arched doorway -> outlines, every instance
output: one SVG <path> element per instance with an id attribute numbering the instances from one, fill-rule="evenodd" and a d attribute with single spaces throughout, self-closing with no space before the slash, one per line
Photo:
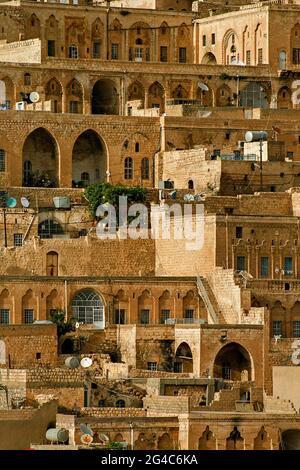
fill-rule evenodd
<path id="1" fill-rule="evenodd" d="M 47 83 L 45 89 L 45 99 L 46 101 L 50 101 L 51 112 L 57 113 L 61 113 L 62 111 L 62 97 L 63 93 L 61 84 L 58 81 L 55 77 L 52 77 Z"/>
<path id="2" fill-rule="evenodd" d="M 159 108 L 160 110 L 160 114 L 164 113 L 165 108 L 164 95 L 165 95 L 163 86 L 158 82 L 155 82 L 149 87 L 148 92 L 148 108 Z"/>
<path id="3" fill-rule="evenodd" d="M 104 144 L 96 132 L 92 130 L 87 130 L 80 135 L 76 140 L 73 148 L 72 157 L 72 174 L 73 186 L 85 187 L 96 182 L 102 182 L 106 180 L 106 152 Z"/>
<path id="4" fill-rule="evenodd" d="M 216 58 L 214 54 L 210 52 L 209 52 L 205 54 L 202 59 L 201 64 L 213 65 L 217 64 L 217 62 Z"/>
<path id="5" fill-rule="evenodd" d="M 217 450 L 217 441 L 215 436 L 208 426 L 206 426 L 206 428 L 202 434 L 201 438 L 199 440 L 198 446 L 198 450 Z"/>
<path id="6" fill-rule="evenodd" d="M 49 276 L 57 276 L 58 274 L 58 253 L 53 251 L 47 253 L 46 264 L 46 275 Z"/>
<path id="7" fill-rule="evenodd" d="M 157 449 L 160 450 L 173 450 L 174 448 L 174 443 L 169 434 L 168 433 L 164 433 L 163 435 L 158 438 Z"/>
<path id="8" fill-rule="evenodd" d="M 175 357 L 174 371 L 176 372 L 189 373 L 193 373 L 193 358 L 191 349 L 187 343 L 183 342 L 184 343 L 181 343 L 177 349 Z"/>
<path id="9" fill-rule="evenodd" d="M 99 294 L 94 291 L 90 289 L 84 289 L 75 295 L 72 301 L 72 309 L 73 315 L 76 320 L 85 324 L 93 324 L 99 329 L 104 329 L 105 325 L 105 319 L 104 304 Z"/>
<path id="10" fill-rule="evenodd" d="M 249 353 L 240 344 L 232 342 L 226 345 L 219 351 L 215 359 L 213 373 L 215 378 L 223 378 L 224 380 L 241 381 L 248 381 L 253 380 L 253 373 L 251 363 L 251 359 Z"/>
<path id="11" fill-rule="evenodd" d="M 54 187 L 57 185 L 58 165 L 58 150 L 56 142 L 51 134 L 43 128 L 38 128 L 29 134 L 26 139 L 23 148 L 23 186 L 44 187 Z"/>
<path id="12" fill-rule="evenodd" d="M 277 108 L 280 109 L 291 109 L 292 107 L 292 95 L 291 91 L 287 86 L 283 86 L 283 87 L 279 89 L 277 96 Z"/>
<path id="13" fill-rule="evenodd" d="M 97 81 L 94 85 L 92 93 L 92 114 L 102 114 L 115 115 L 119 114 L 119 99 L 115 83 L 108 79 L 102 79 Z"/>
<path id="14" fill-rule="evenodd" d="M 226 440 L 226 450 L 245 450 L 245 441 L 237 427 L 238 426 L 234 426 L 233 430 L 230 434 L 228 438 Z"/>

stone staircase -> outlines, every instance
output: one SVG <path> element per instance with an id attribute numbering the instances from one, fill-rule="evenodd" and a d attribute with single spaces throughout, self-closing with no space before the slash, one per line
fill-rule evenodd
<path id="1" fill-rule="evenodd" d="M 209 323 L 223 323 L 222 313 L 219 306 L 214 294 L 211 288 L 207 279 L 201 276 L 200 275 L 197 279 L 198 290 L 199 294 L 203 300 L 208 312 L 210 319 Z"/>

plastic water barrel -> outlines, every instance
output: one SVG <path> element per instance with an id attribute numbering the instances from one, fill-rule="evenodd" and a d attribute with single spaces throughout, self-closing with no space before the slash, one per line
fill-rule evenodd
<path id="1" fill-rule="evenodd" d="M 267 140 L 268 139 L 268 135 L 266 132 L 262 131 L 247 131 L 245 134 L 245 140 L 248 142 L 263 140 Z"/>
<path id="2" fill-rule="evenodd" d="M 52 442 L 65 442 L 68 440 L 69 436 L 69 432 L 67 429 L 61 428 L 51 428 L 46 431 L 46 439 Z"/>
<path id="3" fill-rule="evenodd" d="M 78 359 L 75 357 L 71 356 L 66 359 L 65 362 L 66 367 L 71 368 L 69 369 L 74 369 L 78 367 L 79 367 L 80 363 Z"/>

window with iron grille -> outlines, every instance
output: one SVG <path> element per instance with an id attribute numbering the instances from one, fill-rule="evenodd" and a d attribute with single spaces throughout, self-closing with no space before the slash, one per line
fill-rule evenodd
<path id="1" fill-rule="evenodd" d="M 9 324 L 9 309 L 0 309 L 0 324 Z"/>
<path id="2" fill-rule="evenodd" d="M 272 323 L 272 330 L 273 336 L 277 336 L 282 335 L 282 321 L 278 320 L 274 320 Z"/>
<path id="3" fill-rule="evenodd" d="M 293 322 L 293 337 L 300 337 L 300 321 L 298 320 L 294 321 Z"/>
<path id="4" fill-rule="evenodd" d="M 184 47 L 180 47 L 179 50 L 179 62 L 182 63 L 186 63 L 186 48 Z"/>
<path id="5" fill-rule="evenodd" d="M 147 365 L 147 369 L 151 371 L 157 371 L 157 362 L 148 362 Z"/>
<path id="6" fill-rule="evenodd" d="M 33 316 L 34 310 L 32 309 L 25 309 L 24 312 L 24 322 L 25 324 L 29 324 L 33 323 Z"/>
<path id="7" fill-rule="evenodd" d="M 93 58 L 100 58 L 100 43 L 99 41 L 95 41 L 94 43 L 93 41 Z"/>
<path id="8" fill-rule="evenodd" d="M 184 314 L 184 318 L 190 320 L 192 320 L 194 317 L 194 309 L 185 309 Z"/>
<path id="9" fill-rule="evenodd" d="M 117 43 L 112 43 L 111 46 L 111 57 L 113 60 L 117 60 L 119 57 L 119 44 Z"/>
<path id="10" fill-rule="evenodd" d="M 252 51 L 248 50 L 246 52 L 246 65 L 251 65 L 251 52 Z"/>
<path id="11" fill-rule="evenodd" d="M 262 64 L 263 62 L 263 50 L 264 49 L 260 48 L 258 50 L 258 64 Z"/>
<path id="12" fill-rule="evenodd" d="M 141 166 L 141 178 L 147 180 L 149 179 L 150 175 L 150 168 L 149 159 L 145 157 L 142 159 Z"/>
<path id="13" fill-rule="evenodd" d="M 0 172 L 4 172 L 5 170 L 5 165 L 6 167 L 5 162 L 6 164 L 5 159 L 5 151 L 4 149 L 0 149 Z"/>
<path id="14" fill-rule="evenodd" d="M 133 177 L 133 159 L 130 157 L 126 157 L 124 163 L 124 178 L 127 179 L 132 179 Z"/>
<path id="15" fill-rule="evenodd" d="M 170 310 L 168 309 L 162 309 L 160 313 L 160 323 L 162 324 L 166 323 L 164 322 L 170 318 Z"/>
<path id="16" fill-rule="evenodd" d="M 73 45 L 70 45 L 68 50 L 69 52 L 69 58 L 78 58 L 78 49 L 76 45 L 72 44 Z"/>
<path id="17" fill-rule="evenodd" d="M 23 234 L 19 233 L 15 233 L 17 234 L 14 234 L 14 246 L 19 247 L 17 246 L 22 246 L 23 244 Z"/>
<path id="18" fill-rule="evenodd" d="M 140 323 L 143 324 L 149 324 L 150 312 L 150 310 L 148 309 L 142 309 L 140 313 Z"/>
<path id="19" fill-rule="evenodd" d="M 161 46 L 160 49 L 160 61 L 163 62 L 167 62 L 168 58 L 168 50 L 167 46 Z"/>

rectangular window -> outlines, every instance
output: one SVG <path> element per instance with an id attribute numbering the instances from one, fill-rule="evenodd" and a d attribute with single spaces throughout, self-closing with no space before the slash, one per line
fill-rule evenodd
<path id="1" fill-rule="evenodd" d="M 143 57 L 143 49 L 141 48 L 135 48 L 135 61 L 140 62 L 142 61 Z"/>
<path id="2" fill-rule="evenodd" d="M 277 336 L 282 335 L 282 321 L 278 320 L 276 320 L 272 322 L 272 330 L 273 336 Z"/>
<path id="3" fill-rule="evenodd" d="M 248 50 L 246 52 L 246 65 L 251 65 L 251 52 L 252 51 Z"/>
<path id="4" fill-rule="evenodd" d="M 143 324 L 149 324 L 150 312 L 150 310 L 148 309 L 142 309 L 140 313 L 140 323 Z"/>
<path id="5" fill-rule="evenodd" d="M 32 309 L 25 309 L 24 312 L 24 323 L 27 324 L 32 324 L 33 322 L 33 316 L 34 310 Z"/>
<path id="6" fill-rule="evenodd" d="M 0 309 L 0 324 L 9 324 L 9 309 Z"/>
<path id="7" fill-rule="evenodd" d="M 47 47 L 48 53 L 48 57 L 55 57 L 55 41 L 53 40 L 48 40 Z"/>
<path id="8" fill-rule="evenodd" d="M 211 44 L 214 45 L 215 45 L 215 33 L 212 33 L 211 38 Z"/>
<path id="9" fill-rule="evenodd" d="M 300 337 L 300 322 L 298 319 L 297 321 L 293 321 L 293 337 Z"/>
<path id="10" fill-rule="evenodd" d="M 293 64 L 300 64 L 300 48 L 293 48 L 292 58 L 293 62 Z"/>
<path id="11" fill-rule="evenodd" d="M 163 62 L 167 62 L 168 60 L 168 50 L 167 46 L 161 46 L 160 49 L 160 61 Z"/>
<path id="12" fill-rule="evenodd" d="M 160 322 L 161 324 L 165 324 L 165 321 L 169 319 L 170 317 L 170 310 L 168 309 L 162 309 L 160 313 Z"/>
<path id="13" fill-rule="evenodd" d="M 202 45 L 205 46 L 206 46 L 206 35 L 203 35 L 202 38 Z"/>
<path id="14" fill-rule="evenodd" d="M 186 63 L 186 48 L 184 47 L 180 47 L 179 50 L 179 62 L 182 63 Z"/>
<path id="15" fill-rule="evenodd" d="M 15 234 L 14 235 L 14 246 L 17 247 L 22 246 L 23 244 L 23 234 L 17 233 Z"/>
<path id="16" fill-rule="evenodd" d="M 115 324 L 125 324 L 125 309 L 116 309 L 115 312 Z"/>
<path id="17" fill-rule="evenodd" d="M 294 153 L 290 151 L 288 151 L 287 154 L 287 158 L 289 159 L 293 159 L 294 155 Z"/>
<path id="18" fill-rule="evenodd" d="M 111 46 L 111 58 L 114 60 L 118 60 L 119 56 L 119 44 L 117 43 L 112 43 Z"/>
<path id="19" fill-rule="evenodd" d="M 244 271 L 245 269 L 245 257 L 243 256 L 237 256 L 237 271 Z"/>
<path id="20" fill-rule="evenodd" d="M 289 276 L 293 274 L 293 261 L 292 257 L 285 257 L 284 260 L 284 272 L 285 276 Z"/>
<path id="21" fill-rule="evenodd" d="M 194 309 L 185 309 L 184 314 L 184 318 L 188 320 L 193 320 L 194 316 Z"/>
<path id="22" fill-rule="evenodd" d="M 178 362 L 175 362 L 174 365 L 174 372 L 177 373 L 182 373 L 183 370 L 182 363 Z"/>
<path id="23" fill-rule="evenodd" d="M 260 271 L 261 277 L 267 277 L 269 274 L 269 257 L 265 256 L 262 256 L 260 260 L 261 262 L 260 267 Z"/>
<path id="24" fill-rule="evenodd" d="M 241 226 L 237 226 L 236 229 L 236 237 L 237 239 L 241 239 L 243 236 L 243 228 Z"/>
<path id="25" fill-rule="evenodd" d="M 148 362 L 147 365 L 147 369 L 150 371 L 157 371 L 157 362 Z"/>
<path id="26" fill-rule="evenodd" d="M 96 58 L 100 58 L 100 43 L 99 41 L 95 41 L 94 43 L 93 41 L 93 58 L 98 59 Z"/>
<path id="27" fill-rule="evenodd" d="M 5 170 L 5 151 L 2 149 L 0 149 L 0 172 L 4 172 Z"/>
<path id="28" fill-rule="evenodd" d="M 78 113 L 79 111 L 78 101 L 70 101 L 69 104 L 69 112 L 72 113 Z"/>
<path id="29" fill-rule="evenodd" d="M 258 64 L 262 64 L 263 62 L 263 50 L 264 49 L 260 48 L 258 50 Z"/>

